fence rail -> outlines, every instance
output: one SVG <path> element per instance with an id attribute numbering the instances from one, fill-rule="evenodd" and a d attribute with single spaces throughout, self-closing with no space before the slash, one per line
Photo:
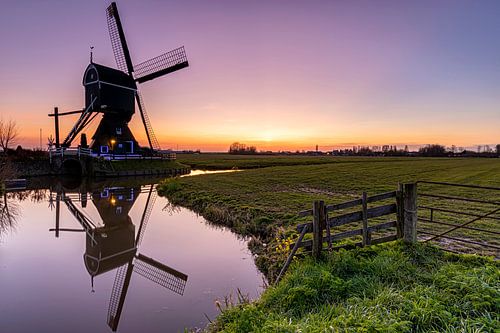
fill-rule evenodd
<path id="1" fill-rule="evenodd" d="M 312 209 L 302 211 L 297 214 L 301 217 L 313 216 L 313 222 L 299 224 L 296 229 L 300 234 L 276 281 L 283 276 L 298 248 L 304 248 L 308 251 L 312 251 L 312 255 L 317 258 L 324 249 L 324 243 L 327 243 L 327 249 L 331 251 L 343 248 L 378 244 L 404 237 L 408 241 L 416 240 L 415 230 L 416 222 L 416 184 L 402 184 L 398 190 L 369 196 L 364 191 L 361 198 L 337 204 L 325 205 L 324 201 L 314 201 Z M 368 220 L 385 216 L 396 213 L 396 219 L 369 226 Z M 332 229 L 351 224 L 362 221 L 362 228 L 332 233 Z M 361 236 L 361 241 L 333 247 L 333 242 Z M 385 234 L 378 238 L 372 239 L 373 233 L 395 228 L 397 233 L 390 235 Z M 328 215 L 346 209 L 353 208 L 361 205 L 361 210 L 334 216 Z M 396 202 L 368 208 L 368 204 L 392 199 Z M 312 232 L 313 238 L 308 240 L 304 240 L 305 235 Z"/>

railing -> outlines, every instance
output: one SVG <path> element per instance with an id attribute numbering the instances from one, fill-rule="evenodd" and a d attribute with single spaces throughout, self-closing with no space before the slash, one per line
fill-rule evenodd
<path id="1" fill-rule="evenodd" d="M 424 242 L 431 242 L 450 252 L 483 254 L 490 255 L 500 258 L 500 230 L 499 226 L 500 216 L 500 188 L 496 187 L 425 181 L 419 181 L 419 204 L 418 229 L 419 239 Z"/>
<path id="2" fill-rule="evenodd" d="M 91 156 L 98 158 L 102 158 L 106 160 L 139 160 L 137 159 L 144 160 L 165 160 L 163 159 L 172 160 L 176 160 L 176 154 L 174 153 L 167 153 L 165 154 L 161 154 L 158 156 L 143 156 L 139 154 L 94 154 Z"/>
<path id="3" fill-rule="evenodd" d="M 79 158 L 82 156 L 92 157 L 93 155 L 92 150 L 89 148 L 75 147 L 76 148 L 66 147 L 60 147 L 58 148 L 50 148 L 49 151 L 49 157 L 50 161 L 53 157 L 62 156 L 60 157 L 69 156 L 76 156 Z"/>
<path id="4" fill-rule="evenodd" d="M 416 242 L 416 223 L 417 219 L 416 202 L 416 184 L 410 183 L 408 184 L 401 184 L 398 190 L 370 196 L 364 191 L 361 198 L 354 200 L 332 205 L 325 205 L 323 201 L 315 201 L 312 209 L 306 210 L 299 213 L 299 217 L 312 216 L 314 221 L 307 223 L 299 224 L 296 229 L 300 233 L 278 277 L 277 281 L 283 276 L 296 252 L 300 248 L 311 250 L 314 257 L 318 258 L 324 249 L 323 247 L 325 242 L 329 251 L 345 248 L 378 244 L 402 238 L 409 242 Z M 333 242 L 361 235 L 361 241 L 337 246 L 333 246 Z M 332 229 L 352 224 L 361 221 L 361 227 L 353 230 L 343 230 L 337 233 L 332 233 Z M 369 220 L 395 214 L 394 219 L 369 226 Z M 330 213 L 336 212 L 346 209 L 353 208 L 361 205 L 361 210 L 334 216 L 329 216 Z M 394 202 L 374 207 L 368 207 L 371 203 L 388 200 L 394 200 Z M 303 240 L 305 235 L 311 231 L 313 235 L 311 240 Z M 373 234 L 384 233 L 377 238 L 372 239 Z M 395 229 L 395 233 L 387 234 L 388 229 Z"/>
<path id="5" fill-rule="evenodd" d="M 138 154 L 98 154 L 93 152 L 91 148 L 71 147 L 62 147 L 58 148 L 53 148 L 49 149 L 49 158 L 51 162 L 53 157 L 62 156 L 60 157 L 69 156 L 77 157 L 79 158 L 83 156 L 87 157 L 102 158 L 106 160 L 139 160 L 137 159 L 146 160 L 160 160 L 164 159 L 169 160 L 176 160 L 176 153 L 171 152 L 169 153 L 161 153 L 157 156 L 145 156 Z"/>

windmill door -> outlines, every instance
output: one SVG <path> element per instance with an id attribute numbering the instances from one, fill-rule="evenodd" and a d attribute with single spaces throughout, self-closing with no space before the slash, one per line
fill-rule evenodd
<path id="1" fill-rule="evenodd" d="M 126 141 L 124 144 L 125 149 L 125 153 L 129 154 L 133 154 L 134 152 L 134 142 L 132 141 Z"/>

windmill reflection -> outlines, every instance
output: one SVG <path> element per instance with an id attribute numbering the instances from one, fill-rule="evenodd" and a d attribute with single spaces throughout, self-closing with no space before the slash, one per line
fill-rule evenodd
<path id="1" fill-rule="evenodd" d="M 60 231 L 80 231 L 86 233 L 86 248 L 84 256 L 85 266 L 92 280 L 99 275 L 112 270 L 117 269 L 109 304 L 107 320 L 110 327 L 113 331 L 117 330 L 131 278 L 134 272 L 163 287 L 181 295 L 183 294 L 188 276 L 168 266 L 140 253 L 139 248 L 145 233 L 146 227 L 156 199 L 156 191 L 153 184 L 149 188 L 133 187 L 109 187 L 91 193 L 90 198 L 97 210 L 102 220 L 102 224 L 97 225 L 84 211 L 74 203 L 80 201 L 82 209 L 86 207 L 88 199 L 87 193 L 66 193 L 62 190 L 55 196 L 50 196 L 53 204 L 55 200 L 56 216 L 56 228 L 52 229 L 58 238 Z M 148 196 L 137 233 L 129 213 L 140 193 L 147 193 Z M 64 229 L 59 226 L 61 200 L 79 223 L 83 229 Z"/>

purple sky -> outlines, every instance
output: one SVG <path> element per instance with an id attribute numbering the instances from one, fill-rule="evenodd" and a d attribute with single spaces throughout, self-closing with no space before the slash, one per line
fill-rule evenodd
<path id="1" fill-rule="evenodd" d="M 133 62 L 138 63 L 185 44 L 191 67 L 140 86 L 153 124 L 162 147 L 199 148 L 206 150 L 225 150 L 232 141 L 254 144 L 263 149 L 311 149 L 317 144 L 325 148 L 356 144 L 421 144 L 438 142 L 449 145 L 467 146 L 498 143 L 500 137 L 500 1 L 238 1 L 117 1 Z M 106 1 L 2 1 L 0 15 L 1 60 L 0 65 L 0 116 L 16 119 L 22 128 L 23 145 L 37 145 L 39 128 L 43 129 L 43 142 L 53 131 L 52 121 L 46 116 L 55 105 L 62 110 L 72 110 L 83 106 L 82 74 L 89 61 L 89 46 L 94 45 L 94 62 L 115 67 L 105 17 Z M 138 138 L 144 138 L 136 118 L 132 125 Z M 67 118 L 64 122 L 66 131 L 75 119 Z"/>

